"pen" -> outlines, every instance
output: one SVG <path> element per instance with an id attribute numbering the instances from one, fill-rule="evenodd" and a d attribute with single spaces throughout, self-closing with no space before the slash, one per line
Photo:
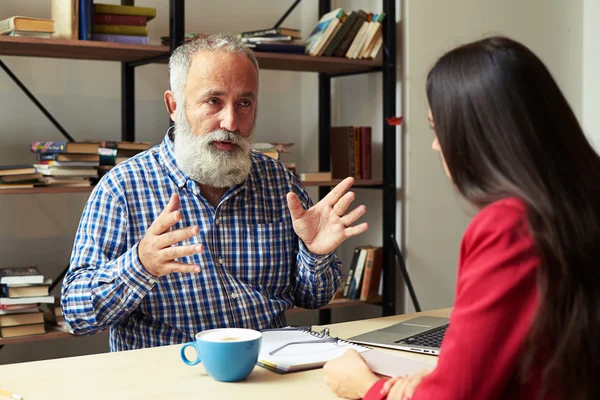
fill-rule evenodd
<path id="1" fill-rule="evenodd" d="M 14 399 L 18 400 L 22 400 L 23 399 L 20 395 L 3 390 L 0 389 L 0 395 L 8 397 Z"/>

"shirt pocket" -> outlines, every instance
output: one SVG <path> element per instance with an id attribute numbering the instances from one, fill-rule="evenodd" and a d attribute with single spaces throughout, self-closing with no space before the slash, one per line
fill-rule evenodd
<path id="1" fill-rule="evenodd" d="M 248 284 L 253 285 L 256 290 L 267 291 L 272 294 L 280 293 L 289 288 L 296 261 L 296 255 L 297 239 L 294 231 L 291 222 L 277 222 L 273 223 L 248 225 L 246 229 L 245 246 L 245 257 L 247 257 L 247 267 L 242 274 Z"/>

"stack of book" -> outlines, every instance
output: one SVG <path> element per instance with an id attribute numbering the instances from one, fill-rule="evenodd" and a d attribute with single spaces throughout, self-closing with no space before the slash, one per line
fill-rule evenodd
<path id="1" fill-rule="evenodd" d="M 289 155 L 294 152 L 290 148 L 295 144 L 292 142 L 260 142 L 252 144 L 253 151 L 258 152 L 280 161 L 295 175 L 297 174 L 296 168 L 296 164 L 291 160 Z"/>
<path id="2" fill-rule="evenodd" d="M 349 176 L 359 179 L 372 179 L 371 164 L 371 127 L 367 126 L 343 126 L 343 127 L 330 127 L 330 144 L 332 173 L 333 179 L 343 179 Z"/>
<path id="3" fill-rule="evenodd" d="M 342 8 L 338 8 L 323 15 L 316 26 L 306 40 L 306 49 L 305 53 L 314 56 L 344 57 L 352 59 L 372 59 L 378 55 L 383 43 L 382 22 L 385 17 L 385 13 L 367 13 L 361 10 L 352 12 L 348 15 Z"/>
<path id="4" fill-rule="evenodd" d="M 98 151 L 100 143 L 94 142 L 39 141 L 30 142 L 30 151 L 36 154 L 38 160 L 34 167 L 42 176 L 41 181 L 44 185 L 50 186 L 73 187 L 83 187 L 91 185 L 90 178 L 97 178 L 98 175 L 99 157 Z"/>
<path id="5" fill-rule="evenodd" d="M 54 24 L 53 20 L 38 18 L 19 16 L 14 16 L 0 21 L 0 35 L 5 35 L 17 37 L 51 38 L 54 31 Z"/>
<path id="6" fill-rule="evenodd" d="M 55 297 L 49 294 L 49 286 L 52 280 L 46 280 L 37 267 L 30 267 L 0 268 L 0 337 L 5 338 L 17 337 L 45 333 L 44 315 L 39 308 L 40 304 L 54 304 Z"/>
<path id="7" fill-rule="evenodd" d="M 33 165 L 28 164 L 26 165 L 4 165 L 0 166 L 0 189 L 13 189 L 33 187 L 40 183 L 41 173 L 37 172 Z"/>
<path id="8" fill-rule="evenodd" d="M 98 174 L 100 178 L 116 165 L 150 148 L 152 143 L 148 142 L 137 142 L 115 141 L 108 141 L 99 141 L 100 146 L 98 150 L 99 156 Z"/>
<path id="9" fill-rule="evenodd" d="M 289 28 L 280 27 L 244 32 L 240 33 L 239 36 L 245 44 L 256 52 L 264 52 L 287 53 L 304 54 L 305 50 L 305 45 L 301 39 L 301 34 L 299 30 Z"/>
<path id="10" fill-rule="evenodd" d="M 149 42 L 147 22 L 156 17 L 156 8 L 105 4 L 94 4 L 93 11 L 92 40 L 134 44 L 148 44 Z"/>
<path id="11" fill-rule="evenodd" d="M 365 301 L 371 303 L 379 303 L 382 299 L 382 258 L 383 248 L 378 246 L 367 245 L 365 246 L 359 246 L 354 249 L 353 257 L 349 267 L 348 273 L 345 278 L 341 296 L 343 298 Z"/>

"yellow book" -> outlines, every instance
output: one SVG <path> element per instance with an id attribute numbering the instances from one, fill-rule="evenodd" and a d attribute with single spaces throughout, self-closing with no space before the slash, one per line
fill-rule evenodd
<path id="1" fill-rule="evenodd" d="M 121 35 L 144 36 L 148 36 L 148 28 L 144 26 L 117 25 L 93 24 L 93 33 L 104 34 L 117 34 Z"/>
<path id="2" fill-rule="evenodd" d="M 0 34 L 6 34 L 12 31 L 18 30 L 20 31 L 43 32 L 48 32 L 52 33 L 54 30 L 54 24 L 53 20 L 38 18 L 19 16 L 14 16 L 0 21 Z"/>
<path id="3" fill-rule="evenodd" d="M 94 4 L 94 13 L 106 14 L 129 15 L 140 16 L 146 16 L 148 21 L 156 17 L 156 8 L 147 7 L 129 6 L 122 5 L 100 4 Z"/>

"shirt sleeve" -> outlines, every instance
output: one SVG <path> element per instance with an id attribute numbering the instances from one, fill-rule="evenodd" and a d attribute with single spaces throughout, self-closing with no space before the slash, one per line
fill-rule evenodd
<path id="1" fill-rule="evenodd" d="M 323 255 L 318 255 L 313 253 L 308 250 L 303 242 L 298 238 L 298 252 L 296 262 L 296 270 L 293 278 L 293 282 L 295 290 L 295 304 L 300 307 L 305 308 L 312 309 L 321 307 L 329 303 L 335 294 L 341 281 L 342 271 L 342 267 L 341 262 L 333 252 Z M 295 184 L 294 189 L 305 209 L 311 208 L 313 204 L 305 189 L 299 181 L 294 177 Z"/>
<path id="2" fill-rule="evenodd" d="M 387 379 L 380 379 L 372 386 L 363 398 L 363 400 L 384 400 L 388 397 L 386 396 L 385 396 L 380 393 Z"/>
<path id="3" fill-rule="evenodd" d="M 127 233 L 127 211 L 117 200 L 104 181 L 94 189 L 84 209 L 76 236 L 69 269 L 63 282 L 61 301 L 62 309 L 66 320 L 75 334 L 92 334 L 106 329 L 116 324 L 133 311 L 144 297 L 154 286 L 158 278 L 147 272 L 139 260 L 137 244 L 124 251 Z"/>
<path id="4" fill-rule="evenodd" d="M 482 210 L 467 230 L 462 244 L 455 305 L 451 317 L 451 321 L 443 342 L 436 369 L 421 382 L 412 399 L 417 400 L 442 398 L 451 400 L 468 399 L 495 399 L 501 397 L 515 376 L 523 346 L 537 306 L 536 272 L 539 261 L 531 238 L 527 231 L 523 212 L 511 207 L 492 207 L 492 210 Z"/>

